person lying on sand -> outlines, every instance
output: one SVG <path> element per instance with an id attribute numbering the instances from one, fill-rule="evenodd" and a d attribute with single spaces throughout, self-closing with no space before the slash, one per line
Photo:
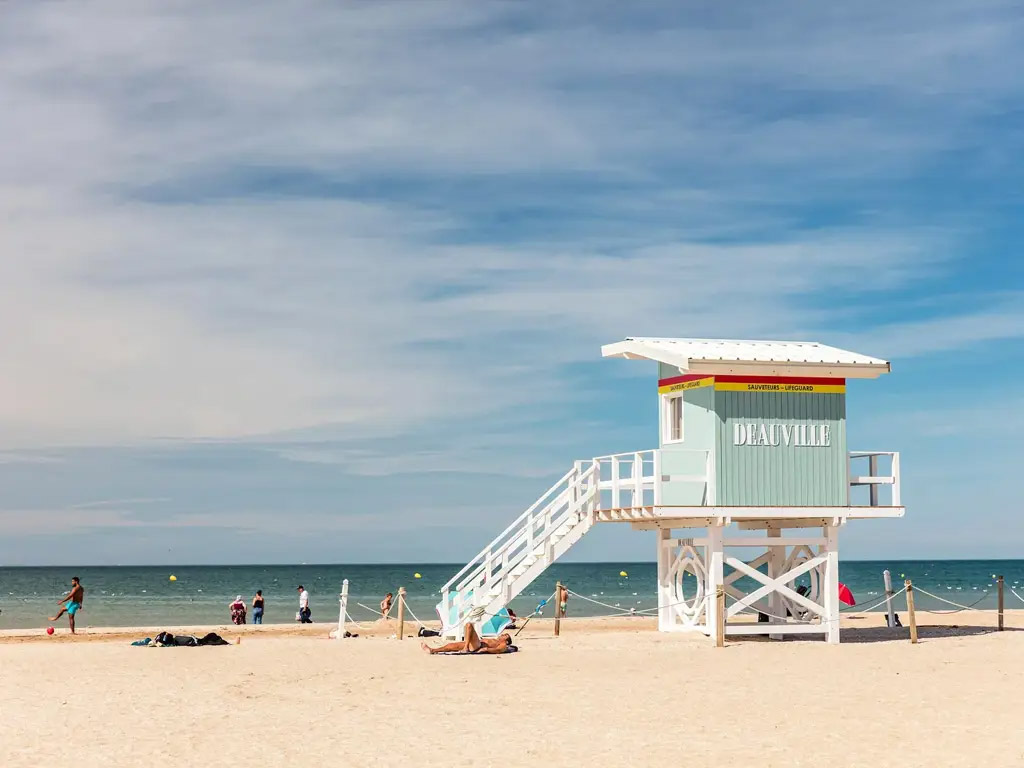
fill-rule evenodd
<path id="1" fill-rule="evenodd" d="M 493 639 L 481 638 L 472 623 L 466 623 L 464 630 L 464 641 L 451 643 L 435 648 L 431 648 L 425 643 L 421 643 L 421 647 L 431 655 L 442 653 L 475 653 L 498 654 L 516 651 L 516 646 L 512 645 L 512 637 L 506 632 Z"/>

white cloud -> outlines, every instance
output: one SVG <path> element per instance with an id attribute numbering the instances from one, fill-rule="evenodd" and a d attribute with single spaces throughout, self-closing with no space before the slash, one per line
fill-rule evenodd
<path id="1" fill-rule="evenodd" d="M 786 23 L 727 12 L 683 26 L 663 21 L 623 24 L 611 5 L 583 19 L 565 5 L 527 12 L 505 3 L 368 4 L 302 15 L 282 5 L 181 3 L 156 12 L 133 3 L 42 4 L 14 9 L 1 41 L 0 97 L 8 107 L 0 141 L 18 150 L 0 155 L 0 327 L 6 328 L 0 366 L 0 444 L 11 447 L 107 443 L 164 437 L 233 439 L 316 428 L 377 437 L 445 429 L 447 421 L 519 406 L 543 409 L 568 398 L 563 364 L 597 359 L 597 344 L 630 334 L 817 335 L 859 312 L 841 298 L 897 289 L 949 268 L 954 229 L 885 225 L 802 228 L 785 206 L 813 205 L 836 180 L 899 177 L 965 140 L 965 126 L 1020 96 L 1012 22 L 956 4 L 933 11 L 925 38 L 917 14 L 891 13 L 888 31 L 875 31 L 872 12 L 796 10 Z M 574 221 L 569 232 L 503 235 L 501 221 L 531 207 Z M 298 179 L 288 195 L 260 175 Z"/>
<path id="2" fill-rule="evenodd" d="M 1006 295 L 994 292 L 987 307 L 972 311 L 955 311 L 951 314 L 934 316 L 926 319 L 884 324 L 857 335 L 858 342 L 879 350 L 877 354 L 891 359 L 908 358 L 952 351 L 967 350 L 987 342 L 1008 341 L 1024 338 L 1024 293 Z"/>

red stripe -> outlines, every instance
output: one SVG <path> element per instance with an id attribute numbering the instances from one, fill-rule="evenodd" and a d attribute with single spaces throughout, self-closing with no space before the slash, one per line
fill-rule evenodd
<path id="1" fill-rule="evenodd" d="M 698 374 L 690 374 L 658 380 L 658 387 L 713 377 L 717 382 L 740 383 L 774 383 L 820 385 L 846 385 L 846 378 L 799 377 L 736 376 L 732 375 Z"/>
<path id="2" fill-rule="evenodd" d="M 819 385 L 845 385 L 847 379 L 843 378 L 799 377 L 776 377 L 754 376 L 726 376 L 715 375 L 716 382 L 731 383 L 773 383 Z"/>
<path id="3" fill-rule="evenodd" d="M 680 383 L 708 378 L 712 378 L 712 374 L 698 374 L 696 375 L 684 375 L 658 380 L 658 386 L 660 387 Z"/>

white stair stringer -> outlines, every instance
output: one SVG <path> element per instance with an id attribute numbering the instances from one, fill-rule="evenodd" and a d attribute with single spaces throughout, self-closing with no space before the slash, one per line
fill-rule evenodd
<path id="1" fill-rule="evenodd" d="M 549 566 L 567 552 L 594 525 L 600 501 L 600 466 L 596 461 L 579 462 L 442 588 L 442 602 L 437 606 L 444 623 L 442 635 L 461 639 L 465 623 L 471 621 L 479 627 L 521 593 Z"/>

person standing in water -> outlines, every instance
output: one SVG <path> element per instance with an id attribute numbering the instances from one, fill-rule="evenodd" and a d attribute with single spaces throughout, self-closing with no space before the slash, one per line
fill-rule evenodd
<path id="1" fill-rule="evenodd" d="M 262 624 L 262 622 L 264 611 L 264 599 L 262 595 L 262 590 L 257 590 L 252 602 L 253 614 L 253 624 Z"/>
<path id="2" fill-rule="evenodd" d="M 389 616 L 393 601 L 393 593 L 388 592 L 385 597 L 380 603 L 380 607 L 382 618 L 387 619 L 391 617 Z"/>
<path id="3" fill-rule="evenodd" d="M 557 599 L 559 606 L 561 616 L 566 616 L 569 597 L 569 591 L 565 585 L 561 585 Z"/>
<path id="4" fill-rule="evenodd" d="M 84 587 L 80 584 L 80 580 L 78 576 L 73 576 L 71 580 L 72 588 L 67 594 L 58 601 L 58 605 L 62 606 L 60 611 L 54 616 L 49 618 L 50 621 L 56 621 L 66 612 L 68 616 L 71 634 L 75 634 L 75 614 L 82 608 L 84 601 Z"/>

